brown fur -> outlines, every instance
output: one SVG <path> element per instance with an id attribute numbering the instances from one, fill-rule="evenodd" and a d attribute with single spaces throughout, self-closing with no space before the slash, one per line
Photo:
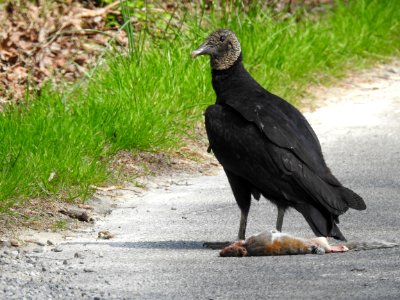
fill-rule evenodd
<path id="1" fill-rule="evenodd" d="M 355 251 L 379 249 L 398 247 L 400 245 L 394 242 L 378 241 L 371 240 L 367 241 L 354 241 L 339 245 L 330 245 L 327 239 L 323 237 L 308 239 L 299 238 L 274 230 L 270 231 L 265 231 L 254 235 L 245 240 L 239 240 L 226 247 L 220 252 L 220 256 L 225 257 L 261 256 L 282 255 L 311 254 L 320 254 L 340 252 L 345 252 L 350 250 Z"/>
<path id="2" fill-rule="evenodd" d="M 237 241 L 225 248 L 220 252 L 220 256 L 225 257 L 261 256 L 282 255 L 310 254 L 315 253 L 321 254 L 333 252 L 344 252 L 348 250 L 346 246 L 342 245 L 336 246 L 330 246 L 326 238 L 322 238 L 304 239 L 281 233 L 273 230 L 274 231 L 265 231 L 250 237 L 244 241 L 243 240 Z"/>

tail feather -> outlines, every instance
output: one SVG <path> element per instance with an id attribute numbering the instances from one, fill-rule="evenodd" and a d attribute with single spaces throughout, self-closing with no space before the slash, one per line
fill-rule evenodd
<path id="1" fill-rule="evenodd" d="M 302 203 L 304 204 L 295 206 L 296 210 L 298 210 L 304 217 L 316 236 L 321 237 L 331 237 L 338 240 L 346 241 L 346 239 L 341 232 L 335 221 L 338 217 L 325 210 L 320 208 L 320 209 L 312 205 Z"/>
<path id="2" fill-rule="evenodd" d="M 349 207 L 358 210 L 364 210 L 366 209 L 366 205 L 362 197 L 357 194 L 351 190 L 345 187 L 341 187 L 342 197 L 343 200 L 347 203 Z"/>

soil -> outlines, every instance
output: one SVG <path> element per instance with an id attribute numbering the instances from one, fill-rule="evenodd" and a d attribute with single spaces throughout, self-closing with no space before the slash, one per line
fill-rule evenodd
<path id="1" fill-rule="evenodd" d="M 364 90 L 374 90 L 378 89 L 377 81 L 387 80 L 387 84 L 391 84 L 393 80 L 397 80 L 400 69 L 400 60 L 396 58 L 388 62 L 384 61 L 375 65 L 371 68 L 363 70 L 353 71 L 349 72 L 345 78 L 336 80 L 329 85 L 323 86 L 320 85 L 316 86 L 310 86 L 308 92 L 311 97 L 307 99 L 303 99 L 301 102 L 303 112 L 311 112 L 323 107 L 325 107 L 345 100 L 347 94 L 348 100 L 351 100 L 351 91 L 359 89 Z"/>

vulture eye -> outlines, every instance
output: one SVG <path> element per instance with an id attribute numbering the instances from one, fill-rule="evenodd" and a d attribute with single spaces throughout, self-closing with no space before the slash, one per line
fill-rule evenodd
<path id="1" fill-rule="evenodd" d="M 223 42 L 224 42 L 224 41 L 226 37 L 225 35 L 221 35 L 220 37 L 220 41 Z"/>

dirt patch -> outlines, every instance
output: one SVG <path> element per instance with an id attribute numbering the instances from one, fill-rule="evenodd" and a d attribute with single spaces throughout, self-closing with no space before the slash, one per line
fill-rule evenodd
<path id="1" fill-rule="evenodd" d="M 24 201 L 24 205 L 12 208 L 8 214 L 2 214 L 0 218 L 0 242 L 10 239 L 18 239 L 21 231 L 28 228 L 35 231 L 39 231 L 56 232 L 62 230 L 73 230 L 79 228 L 80 222 L 71 218 L 59 212 L 67 209 L 73 205 L 50 199 L 38 198 Z M 19 240 L 20 244 L 23 245 L 25 241 Z"/>
<path id="2" fill-rule="evenodd" d="M 195 140 L 187 140 L 182 143 L 186 145 L 176 150 L 165 153 L 138 152 L 134 153 L 129 151 L 120 151 L 113 159 L 110 165 L 110 170 L 118 181 L 131 182 L 143 177 L 166 176 L 171 176 L 177 173 L 191 175 L 198 174 L 211 175 L 219 165 L 212 153 L 207 153 L 208 142 L 204 128 L 197 131 Z M 203 123 L 199 127 L 203 127 Z"/>
<path id="3" fill-rule="evenodd" d="M 335 103 L 336 104 L 343 101 L 347 98 L 342 96 L 348 94 L 348 91 L 356 89 L 369 90 L 373 90 L 378 88 L 376 83 L 386 80 L 388 85 L 393 80 L 399 80 L 400 72 L 400 60 L 395 58 L 388 62 L 384 62 L 374 65 L 372 69 L 352 71 L 347 74 L 345 78 L 335 80 L 329 85 L 324 86 L 318 85 L 311 86 L 306 90 L 310 97 L 306 97 L 300 101 L 302 109 L 302 112 L 311 112 L 323 107 L 325 107 Z M 332 95 L 336 95 L 333 98 Z"/>

